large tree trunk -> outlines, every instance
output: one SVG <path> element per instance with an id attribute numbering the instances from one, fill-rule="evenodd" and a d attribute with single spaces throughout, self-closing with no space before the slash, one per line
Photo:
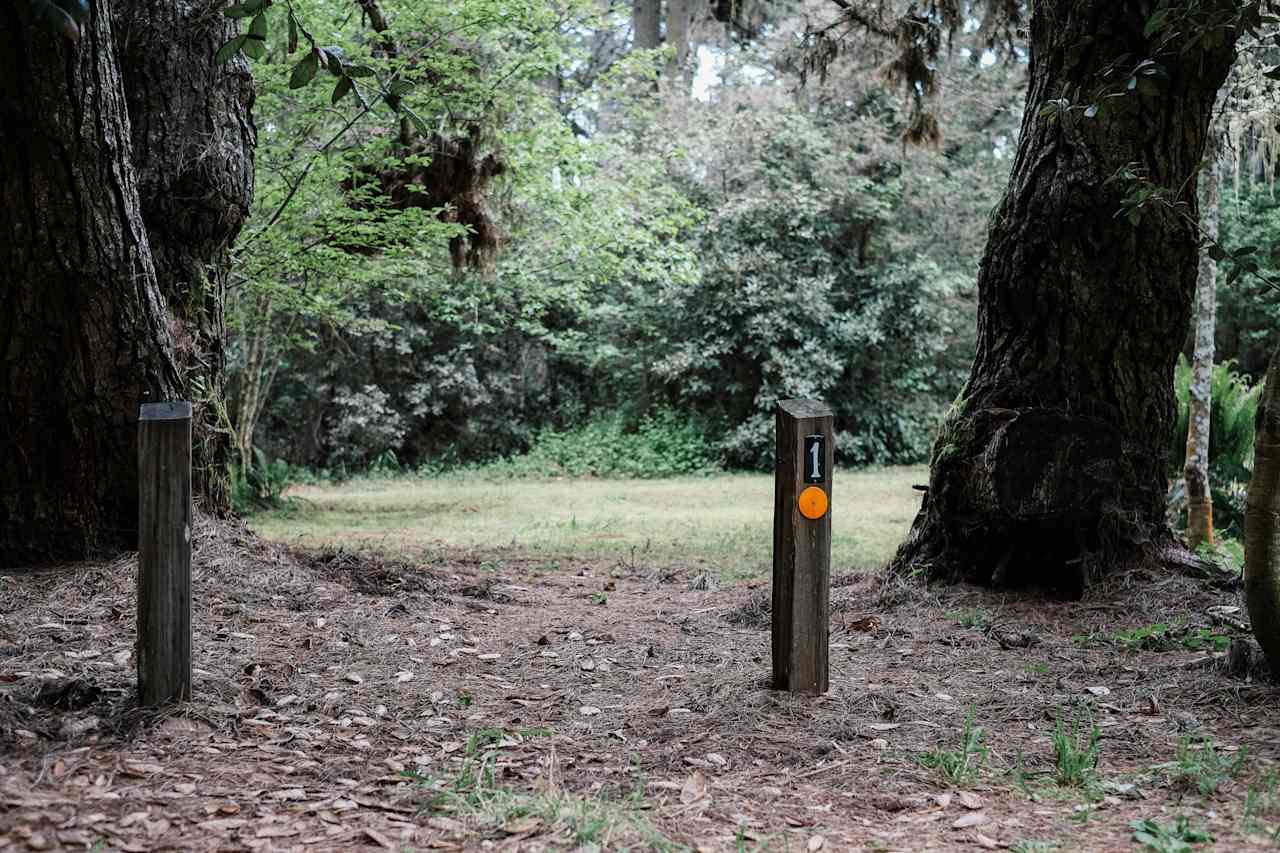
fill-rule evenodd
<path id="1" fill-rule="evenodd" d="M 193 486 L 206 510 L 220 514 L 230 510 L 228 468 L 231 438 L 225 413 L 224 297 L 230 263 L 229 250 L 249 212 L 253 186 L 253 153 L 256 135 L 250 112 L 253 99 L 252 79 L 243 56 L 225 65 L 214 62 L 216 49 L 235 34 L 235 23 L 221 14 L 221 4 L 200 0 L 139 0 L 118 4 L 112 12 L 132 131 L 132 160 L 138 176 L 139 195 L 160 289 L 178 325 L 174 332 L 183 396 L 195 402 L 193 462 Z"/>
<path id="2" fill-rule="evenodd" d="M 4 353 L 0 382 L 0 567 L 53 557 L 80 557 L 102 547 L 126 545 L 136 533 L 136 421 L 140 402 L 175 397 L 180 387 L 165 304 L 158 288 L 130 155 L 130 124 L 110 26 L 111 0 L 94 0 L 78 45 L 54 36 L 32 20 L 26 3 L 0 3 L 0 305 L 0 340 Z"/>
<path id="3" fill-rule="evenodd" d="M 1200 254 L 1193 320 L 1195 332 L 1192 372 L 1188 398 L 1189 411 L 1184 473 L 1188 502 L 1186 539 L 1188 546 L 1193 549 L 1204 543 L 1213 543 L 1213 517 L 1209 475 L 1209 457 L 1216 308 L 1216 263 L 1209 251 L 1205 250 Z M 1215 141 L 1211 139 L 1203 181 L 1201 199 L 1201 227 L 1207 236 L 1216 241 L 1218 234 L 1221 170 Z"/>
<path id="4" fill-rule="evenodd" d="M 1244 592 L 1252 630 L 1266 656 L 1272 673 L 1280 678 L 1280 349 L 1273 356 L 1266 374 L 1265 385 L 1258 407 L 1255 422 L 1255 461 L 1248 492 L 1245 526 Z"/>
<path id="5" fill-rule="evenodd" d="M 898 571 L 920 571 L 932 577 L 1012 585 L 1033 583 L 1078 596 L 1091 572 L 1174 547 L 1164 521 L 1168 439 L 1172 416 L 1172 367 L 1188 323 L 1197 265 L 1197 241 L 1192 227 L 1171 204 L 1149 203 L 1136 223 L 1118 215 L 1133 184 L 1120 173 L 1135 166 L 1157 187 L 1166 188 L 1196 214 L 1195 174 L 1202 157 L 1214 98 L 1235 54 L 1229 38 L 1212 49 L 1200 44 L 1159 58 L 1169 78 L 1127 92 L 1126 80 L 1099 76 L 1107 66 L 1130 67 L 1153 49 L 1143 33 L 1150 5 L 1134 0 L 1047 0 L 1035 4 L 1030 30 L 1030 84 L 1016 158 L 1005 197 L 995 212 L 979 276 L 978 345 L 969 380 L 945 419 L 932 453 L 929 492 L 893 567 Z M 1089 117 L 1078 99 L 1096 91 L 1127 93 L 1107 100 L 1101 114 Z M 1043 117 L 1042 107 L 1058 99 L 1074 99 L 1073 108 Z"/>

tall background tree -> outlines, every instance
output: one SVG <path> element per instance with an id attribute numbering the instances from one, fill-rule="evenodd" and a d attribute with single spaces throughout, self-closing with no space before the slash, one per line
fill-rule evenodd
<path id="1" fill-rule="evenodd" d="M 1214 541 L 1212 493 L 1210 489 L 1209 458 L 1211 432 L 1212 382 L 1215 350 L 1217 271 L 1217 262 L 1210 246 L 1204 246 L 1200 255 L 1192 318 L 1193 338 L 1192 372 L 1189 385 L 1184 477 L 1187 495 L 1187 545 L 1193 549 Z M 1203 235 L 1216 246 L 1221 196 L 1220 129 L 1214 129 L 1206 147 L 1205 165 L 1201 176 L 1200 225 Z"/>

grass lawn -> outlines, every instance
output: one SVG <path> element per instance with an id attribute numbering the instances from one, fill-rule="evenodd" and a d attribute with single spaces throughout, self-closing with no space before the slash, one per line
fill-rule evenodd
<path id="1" fill-rule="evenodd" d="M 526 553 L 546 553 L 549 562 L 560 556 L 615 558 L 667 565 L 705 562 L 728 578 L 761 575 L 771 566 L 773 478 L 762 474 L 721 474 L 713 476 L 649 480 L 554 479 L 548 480 L 491 480 L 466 478 L 359 480 L 333 486 L 308 486 L 291 489 L 292 508 L 253 516 L 250 526 L 266 537 L 309 547 L 341 545 L 350 548 L 368 548 L 409 557 L 447 550 L 517 549 Z M 927 482 L 927 470 L 919 466 L 836 473 L 833 503 L 833 568 L 837 571 L 871 568 L 885 562 L 905 535 L 920 501 L 911 484 Z"/>

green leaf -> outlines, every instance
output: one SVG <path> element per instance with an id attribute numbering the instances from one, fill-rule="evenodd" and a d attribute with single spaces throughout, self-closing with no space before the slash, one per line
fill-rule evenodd
<path id="1" fill-rule="evenodd" d="M 1212 243 L 1207 246 L 1207 253 L 1214 261 L 1219 262 L 1223 261 L 1228 256 L 1225 250 L 1217 243 Z"/>
<path id="2" fill-rule="evenodd" d="M 243 49 L 248 56 L 257 59 L 263 59 L 266 54 L 266 39 L 268 32 L 268 23 L 265 14 L 259 14 L 252 21 Z"/>
<path id="3" fill-rule="evenodd" d="M 319 59 L 313 50 L 296 64 L 290 77 L 289 84 L 289 89 L 298 89 L 308 84 L 315 76 L 319 67 Z"/>
<path id="4" fill-rule="evenodd" d="M 331 104 L 336 105 L 345 95 L 351 91 L 353 84 L 351 77 L 343 76 L 336 85 L 331 98 Z"/>
<path id="5" fill-rule="evenodd" d="M 298 32 L 297 23 L 291 11 L 287 16 L 288 22 L 288 34 L 287 53 L 292 54 L 298 49 Z"/>
<path id="6" fill-rule="evenodd" d="M 266 0 L 245 0 L 245 2 L 236 4 L 225 9 L 223 13 L 226 17 L 233 18 L 244 18 L 252 16 L 262 11 L 266 4 Z"/>
<path id="7" fill-rule="evenodd" d="M 343 76 L 343 60 L 344 53 L 342 49 L 335 45 L 328 45 L 321 49 L 322 58 L 325 62 L 327 69 L 335 76 Z"/>
<path id="8" fill-rule="evenodd" d="M 1280 80 L 1280 65 L 1263 72 L 1263 76 L 1269 79 L 1276 80 Z"/>
<path id="9" fill-rule="evenodd" d="M 375 75 L 374 70 L 366 66 L 360 65 L 350 65 L 345 70 L 347 76 L 354 78 L 360 78 L 371 77 Z"/>
<path id="10" fill-rule="evenodd" d="M 432 128 L 427 123 L 418 113 L 405 106 L 404 111 L 409 117 L 412 123 L 419 132 L 425 136 L 429 136 L 432 132 Z"/>
<path id="11" fill-rule="evenodd" d="M 214 58 L 216 64 L 224 64 L 231 60 L 244 46 L 248 39 L 248 35 L 240 35 L 233 38 L 221 46 L 216 53 Z"/>
<path id="12" fill-rule="evenodd" d="M 414 84 L 401 78 L 392 82 L 388 87 L 387 92 L 389 96 L 395 97 L 399 97 L 409 92 L 414 88 Z"/>
<path id="13" fill-rule="evenodd" d="M 1157 11 L 1148 19 L 1144 29 L 1144 37 L 1149 39 L 1165 27 L 1167 23 L 1169 14 L 1169 9 L 1165 8 Z"/>
<path id="14" fill-rule="evenodd" d="M 1237 258 L 1252 254 L 1258 252 L 1258 246 L 1254 245 L 1248 245 L 1237 249 L 1233 254 Z"/>

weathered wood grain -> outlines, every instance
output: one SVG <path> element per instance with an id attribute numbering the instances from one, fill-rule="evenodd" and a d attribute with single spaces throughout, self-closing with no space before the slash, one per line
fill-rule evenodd
<path id="1" fill-rule="evenodd" d="M 191 698 L 191 469 L 192 407 L 188 401 L 141 405 L 138 438 L 139 507 L 139 548 L 137 618 L 137 660 L 140 703 L 145 706 L 163 705 Z"/>
<path id="2" fill-rule="evenodd" d="M 830 505 L 834 456 L 833 414 L 827 405 L 815 400 L 787 400 L 777 403 L 772 624 L 773 681 L 775 689 L 814 694 L 825 692 L 829 684 L 828 642 L 831 535 L 831 508 L 819 520 L 806 519 L 797 507 L 797 497 L 804 487 L 805 436 L 819 434 L 824 435 L 826 481 L 818 486 L 826 492 Z"/>

